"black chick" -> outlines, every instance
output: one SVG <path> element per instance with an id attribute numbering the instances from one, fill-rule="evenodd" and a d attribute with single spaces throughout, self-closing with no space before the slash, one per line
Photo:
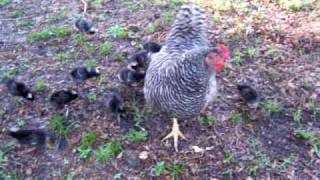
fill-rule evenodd
<path id="1" fill-rule="evenodd" d="M 124 67 L 119 71 L 118 78 L 120 81 L 122 83 L 129 86 L 137 86 L 139 82 L 140 82 L 144 79 L 145 75 L 145 72 L 139 72 L 133 69 L 126 67 Z"/>
<path id="2" fill-rule="evenodd" d="M 8 133 L 10 136 L 18 140 L 19 143 L 27 145 L 31 145 L 36 146 L 34 145 L 40 146 L 45 144 L 46 140 L 46 134 L 43 130 L 39 129 L 27 129 L 23 130 L 18 128 L 11 128 Z"/>
<path id="3" fill-rule="evenodd" d="M 78 93 L 76 91 L 64 89 L 65 90 L 55 92 L 51 95 L 50 100 L 51 105 L 59 109 L 64 107 L 65 105 L 78 97 Z"/>
<path id="4" fill-rule="evenodd" d="M 100 72 L 98 68 L 96 66 L 95 68 L 91 67 L 80 67 L 73 69 L 70 74 L 71 74 L 71 75 L 74 80 L 74 81 L 78 82 L 82 82 L 86 80 L 87 79 L 101 75 L 100 74 Z"/>
<path id="5" fill-rule="evenodd" d="M 96 31 L 95 27 L 94 29 L 92 23 L 89 22 L 82 18 L 78 18 L 80 19 L 77 19 L 75 23 L 75 26 L 81 33 L 94 34 Z"/>
<path id="6" fill-rule="evenodd" d="M 120 114 L 125 112 L 125 105 L 124 101 L 122 97 L 118 92 L 112 91 L 113 92 L 109 92 L 106 97 L 106 106 L 109 112 L 110 112 L 117 116 L 117 119 L 120 123 Z"/>
<path id="7" fill-rule="evenodd" d="M 260 98 L 259 98 L 258 94 L 255 89 L 254 89 L 251 87 L 247 85 L 237 85 L 237 88 L 242 98 L 249 104 L 256 105 L 258 102 Z"/>
<path id="8" fill-rule="evenodd" d="M 18 82 L 13 79 L 11 79 L 6 82 L 6 84 L 8 89 L 11 94 L 15 96 L 20 96 L 25 98 L 25 99 L 33 101 L 34 100 L 34 96 L 32 92 L 28 89 L 24 83 Z"/>
<path id="9" fill-rule="evenodd" d="M 150 41 L 145 43 L 144 42 L 143 47 L 147 52 L 152 53 L 156 53 L 160 51 L 162 47 L 161 45 L 155 42 Z"/>
<path id="10" fill-rule="evenodd" d="M 148 52 L 146 51 L 142 51 L 135 53 L 130 59 L 130 63 L 128 64 L 128 68 L 130 68 L 137 71 L 141 72 L 145 71 L 147 65 L 148 57 Z"/>

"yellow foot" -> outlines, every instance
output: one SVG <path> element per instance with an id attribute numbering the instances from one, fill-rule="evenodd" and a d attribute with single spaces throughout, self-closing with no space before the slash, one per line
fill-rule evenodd
<path id="1" fill-rule="evenodd" d="M 178 122 L 176 118 L 173 118 L 173 123 L 172 130 L 167 136 L 162 139 L 162 141 L 163 141 L 171 137 L 173 137 L 174 143 L 174 147 L 177 153 L 178 151 L 178 140 L 179 136 L 186 140 L 185 136 L 182 133 L 179 128 L 179 126 Z"/>

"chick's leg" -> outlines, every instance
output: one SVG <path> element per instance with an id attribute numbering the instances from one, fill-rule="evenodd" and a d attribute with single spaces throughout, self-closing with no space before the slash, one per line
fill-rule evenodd
<path id="1" fill-rule="evenodd" d="M 174 147 L 176 151 L 177 153 L 178 151 L 178 140 L 179 136 L 183 138 L 184 139 L 186 139 L 184 135 L 182 133 L 179 128 L 178 120 L 175 118 L 173 118 L 173 122 L 172 131 L 165 137 L 164 137 L 162 141 L 163 141 L 171 137 L 173 137 L 174 143 Z"/>

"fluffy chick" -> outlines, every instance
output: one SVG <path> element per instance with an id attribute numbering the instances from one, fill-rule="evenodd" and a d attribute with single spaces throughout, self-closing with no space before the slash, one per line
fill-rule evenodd
<path id="1" fill-rule="evenodd" d="M 143 51 L 138 52 L 133 55 L 130 59 L 130 63 L 128 64 L 128 68 L 130 68 L 139 72 L 144 72 L 146 68 L 148 59 L 148 52 L 143 50 Z"/>
<path id="2" fill-rule="evenodd" d="M 30 90 L 31 89 L 27 88 L 25 84 L 20 82 L 15 81 L 17 80 L 11 79 L 6 83 L 8 89 L 11 94 L 15 96 L 19 96 L 23 97 L 28 100 L 34 100 L 34 96 Z"/>
<path id="3" fill-rule="evenodd" d="M 19 143 L 27 145 L 38 146 L 44 145 L 46 141 L 46 134 L 43 130 L 39 129 L 27 129 L 11 128 L 8 133 L 10 136 L 18 140 Z"/>
<path id="4" fill-rule="evenodd" d="M 149 53 L 156 53 L 160 51 L 162 47 L 161 45 L 155 42 L 150 41 L 148 42 L 147 42 L 143 44 L 143 48 Z"/>
<path id="5" fill-rule="evenodd" d="M 248 85 L 241 85 L 239 84 L 238 83 L 237 88 L 242 98 L 249 104 L 255 105 L 259 102 L 259 98 L 260 99 L 258 94 L 257 91 Z"/>
<path id="6" fill-rule="evenodd" d="M 139 82 L 140 82 L 144 79 L 145 75 L 145 72 L 139 72 L 133 69 L 126 67 L 124 67 L 119 71 L 118 78 L 120 81 L 122 83 L 128 86 L 137 86 Z"/>
<path id="7" fill-rule="evenodd" d="M 76 91 L 72 90 L 65 89 L 60 91 L 55 92 L 51 95 L 50 100 L 51 105 L 59 109 L 64 107 L 67 103 L 69 103 L 75 99 L 78 98 L 78 93 Z"/>
<path id="8" fill-rule="evenodd" d="M 74 69 L 73 69 L 70 74 L 74 81 L 78 82 L 82 82 L 85 81 L 85 80 L 90 78 L 99 76 L 100 74 L 99 68 L 95 67 L 96 68 L 90 67 L 78 67 Z"/>
<path id="9" fill-rule="evenodd" d="M 105 104 L 109 112 L 110 112 L 116 115 L 118 120 L 119 122 L 120 120 L 120 114 L 124 112 L 125 110 L 125 105 L 124 100 L 121 95 L 118 92 L 112 91 L 106 95 L 105 102 Z"/>
<path id="10" fill-rule="evenodd" d="M 82 33 L 93 34 L 96 32 L 96 29 L 94 28 L 92 23 L 87 21 L 88 20 L 82 19 L 84 18 L 81 18 L 77 19 L 75 23 L 75 27 Z"/>

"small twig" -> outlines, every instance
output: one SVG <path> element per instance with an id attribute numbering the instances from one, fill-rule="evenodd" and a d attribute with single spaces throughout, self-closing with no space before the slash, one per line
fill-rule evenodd
<path id="1" fill-rule="evenodd" d="M 82 4 L 83 2 L 84 7 L 83 11 L 82 16 L 85 17 L 87 10 L 87 2 L 85 0 L 81 0 Z"/>

